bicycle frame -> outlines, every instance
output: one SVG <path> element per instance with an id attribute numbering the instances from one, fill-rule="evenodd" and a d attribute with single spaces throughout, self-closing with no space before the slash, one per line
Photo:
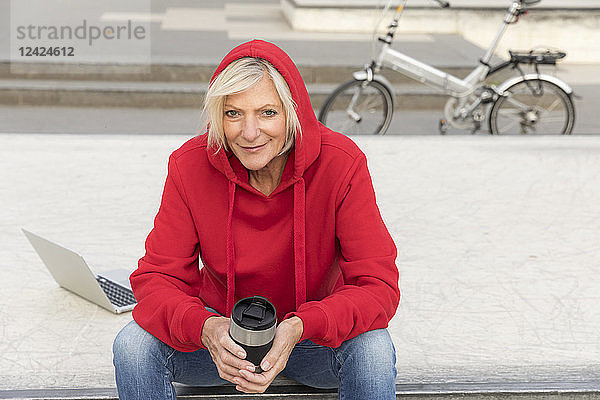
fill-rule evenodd
<path id="1" fill-rule="evenodd" d="M 384 43 L 374 63 L 374 71 L 376 75 L 383 66 L 404 74 L 422 83 L 444 90 L 446 94 L 455 97 L 467 97 L 476 89 L 477 85 L 486 78 L 491 68 L 489 63 L 509 25 L 517 21 L 523 7 L 519 1 L 515 0 L 507 11 L 502 24 L 486 53 L 480 60 L 480 63 L 464 80 L 415 59 L 391 48 L 391 43 L 397 27 L 400 14 L 404 10 L 402 6 L 398 7 L 393 22 L 390 26 L 386 37 L 379 39 Z"/>

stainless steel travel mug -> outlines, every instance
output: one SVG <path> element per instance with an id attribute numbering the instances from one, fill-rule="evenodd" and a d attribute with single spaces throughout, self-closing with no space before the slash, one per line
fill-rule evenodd
<path id="1" fill-rule="evenodd" d="M 260 296 L 254 296 L 242 299 L 235 304 L 231 317 L 229 332 L 230 337 L 238 344 L 243 347 L 247 354 L 246 359 L 254 364 L 257 368 L 256 373 L 262 372 L 259 366 L 261 361 L 271 348 L 275 334 L 277 320 L 275 306 L 265 298 Z"/>

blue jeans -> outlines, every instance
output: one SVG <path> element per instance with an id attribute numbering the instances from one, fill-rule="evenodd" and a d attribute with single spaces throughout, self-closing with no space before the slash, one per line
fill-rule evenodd
<path id="1" fill-rule="evenodd" d="M 338 348 L 324 347 L 305 340 L 297 344 L 291 354 L 282 375 L 309 386 L 326 389 L 337 388 L 339 399 L 349 400 L 356 399 L 390 400 L 395 398 L 395 351 L 387 329 L 380 329 L 366 332 L 352 339 L 346 341 Z M 227 384 L 219 375 L 208 350 L 201 349 L 194 352 L 180 352 L 168 346 L 141 328 L 136 322 L 132 321 L 120 331 L 113 344 L 114 361 L 118 393 L 121 400 L 141 399 L 145 400 L 162 399 L 177 399 L 172 381 L 193 386 L 217 386 Z"/>

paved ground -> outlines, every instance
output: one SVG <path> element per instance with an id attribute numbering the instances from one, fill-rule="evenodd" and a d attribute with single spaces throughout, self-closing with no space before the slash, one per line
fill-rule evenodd
<path id="1" fill-rule="evenodd" d="M 400 251 L 398 261 L 403 299 L 390 328 L 398 352 L 398 383 L 515 382 L 600 382 L 600 348 L 597 340 L 600 318 L 597 276 L 600 264 L 600 207 L 597 200 L 600 193 L 600 139 L 596 137 L 457 137 L 393 136 L 356 138 L 368 156 L 381 210 Z M 173 135 L 40 135 L 0 134 L 0 200 L 0 244 L 0 390 L 43 388 L 93 388 L 113 386 L 110 346 L 115 333 L 131 319 L 130 314 L 116 316 L 58 287 L 19 230 L 22 226 L 80 252 L 99 273 L 114 268 L 134 268 L 160 199 L 168 154 L 188 137 Z"/>

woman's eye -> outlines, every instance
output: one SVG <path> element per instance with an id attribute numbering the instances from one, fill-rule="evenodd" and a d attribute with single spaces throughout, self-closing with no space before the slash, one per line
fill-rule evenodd
<path id="1" fill-rule="evenodd" d="M 264 113 L 266 116 L 273 116 L 277 114 L 277 111 L 270 109 L 267 110 L 265 110 Z"/>
<path id="2" fill-rule="evenodd" d="M 226 112 L 225 110 L 225 115 L 229 117 L 236 117 L 238 115 L 237 111 L 233 110 L 227 110 Z"/>

